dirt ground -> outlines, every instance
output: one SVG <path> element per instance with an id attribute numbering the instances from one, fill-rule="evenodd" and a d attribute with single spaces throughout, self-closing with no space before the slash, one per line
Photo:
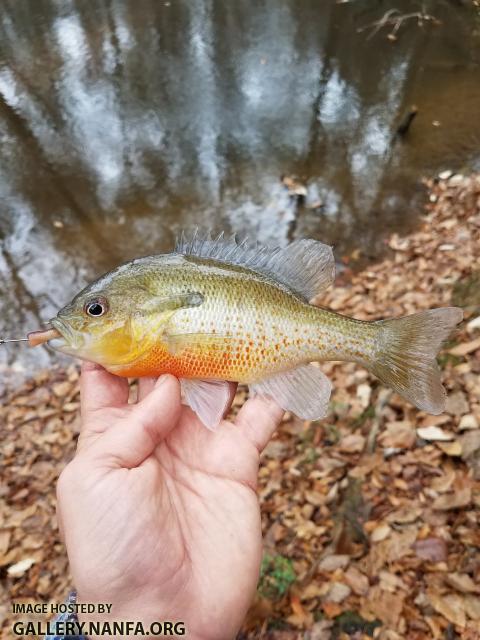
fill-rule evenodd
<path id="1" fill-rule="evenodd" d="M 453 304 L 464 306 L 466 319 L 438 358 L 449 395 L 445 413 L 435 418 L 413 408 L 358 366 L 330 362 L 321 366 L 335 385 L 329 415 L 320 423 L 303 422 L 288 416 L 262 456 L 259 490 L 265 540 L 265 555 L 257 596 L 239 638 L 283 640 L 321 640 L 378 638 L 382 640 L 480 639 L 480 176 L 446 176 L 428 183 L 429 201 L 420 229 L 407 237 L 389 237 L 387 258 L 355 274 L 351 268 L 358 256 L 343 257 L 346 267 L 321 304 L 347 315 L 365 319 L 400 316 L 424 309 Z M 0 617 L 5 637 L 11 637 L 11 601 L 62 601 L 71 587 L 64 549 L 60 541 L 55 515 L 55 480 L 73 454 L 78 430 L 78 370 L 74 366 L 41 373 L 22 387 L 3 394 L 0 410 L 1 482 L 0 491 Z M 245 391 L 239 389 L 235 405 L 242 403 Z"/>

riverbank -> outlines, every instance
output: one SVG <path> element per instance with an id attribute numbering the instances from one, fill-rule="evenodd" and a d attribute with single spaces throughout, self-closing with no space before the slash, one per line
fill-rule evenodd
<path id="1" fill-rule="evenodd" d="M 329 416 L 320 423 L 301 422 L 288 416 L 262 456 L 259 487 L 266 552 L 257 598 L 248 617 L 242 638 L 269 638 L 273 640 L 354 638 L 377 637 L 383 640 L 446 638 L 478 639 L 480 620 L 480 562 L 477 551 L 480 546 L 480 384 L 480 297 L 477 277 L 480 272 L 480 177 L 444 176 L 428 183 L 430 201 L 421 227 L 408 237 L 392 236 L 388 239 L 389 255 L 385 260 L 354 275 L 346 268 L 321 304 L 361 319 L 398 316 L 437 306 L 460 304 L 466 308 L 466 319 L 439 358 L 449 396 L 445 413 L 435 418 L 418 411 L 383 387 L 359 366 L 330 363 L 321 366 L 333 381 L 334 391 Z M 72 367 L 39 373 L 33 380 L 2 397 L 0 416 L 2 481 L 0 500 L 0 609 L 5 637 L 11 633 L 11 599 L 33 602 L 63 599 L 70 587 L 67 564 L 55 519 L 55 480 L 73 454 L 78 427 L 78 370 Z M 242 402 L 244 391 L 238 391 L 236 407 Z"/>

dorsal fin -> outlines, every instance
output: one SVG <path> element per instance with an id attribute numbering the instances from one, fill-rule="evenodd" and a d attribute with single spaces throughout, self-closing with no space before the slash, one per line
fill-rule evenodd
<path id="1" fill-rule="evenodd" d="M 277 247 L 271 248 L 257 244 L 248 244 L 247 239 L 238 244 L 234 236 L 226 240 L 223 233 L 213 240 L 209 234 L 201 235 L 196 231 L 189 239 L 182 233 L 175 246 L 175 252 L 184 255 L 191 255 L 218 260 L 227 263 L 242 266 L 266 275 L 283 284 L 296 293 L 308 300 L 313 298 L 333 283 L 335 272 L 335 265 L 333 253 L 331 247 L 315 240 L 297 240 L 284 248 Z"/>

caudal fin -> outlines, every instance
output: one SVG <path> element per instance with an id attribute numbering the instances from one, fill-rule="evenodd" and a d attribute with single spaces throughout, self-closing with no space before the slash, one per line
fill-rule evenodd
<path id="1" fill-rule="evenodd" d="M 439 369 L 436 358 L 443 341 L 447 338 L 454 328 L 463 318 L 462 309 L 450 307 L 426 311 L 398 319 L 379 321 L 380 330 L 377 357 L 373 365 L 369 367 L 378 378 L 420 409 L 435 415 L 442 413 L 445 407 L 446 392 L 441 383 Z"/>

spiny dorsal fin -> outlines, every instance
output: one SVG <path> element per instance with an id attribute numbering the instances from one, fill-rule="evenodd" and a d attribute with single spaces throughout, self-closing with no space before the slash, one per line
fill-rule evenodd
<path id="1" fill-rule="evenodd" d="M 184 255 L 193 255 L 201 257 L 214 259 L 227 263 L 242 266 L 263 274 L 285 285 L 293 291 L 308 300 L 312 299 L 329 286 L 334 280 L 335 265 L 332 248 L 316 240 L 297 240 L 284 248 L 277 247 L 271 248 L 257 244 L 248 244 L 247 239 L 238 244 L 234 236 L 226 240 L 223 233 L 213 240 L 209 234 L 199 235 L 196 230 L 191 237 L 187 238 L 183 232 L 176 243 L 175 252 Z"/>

